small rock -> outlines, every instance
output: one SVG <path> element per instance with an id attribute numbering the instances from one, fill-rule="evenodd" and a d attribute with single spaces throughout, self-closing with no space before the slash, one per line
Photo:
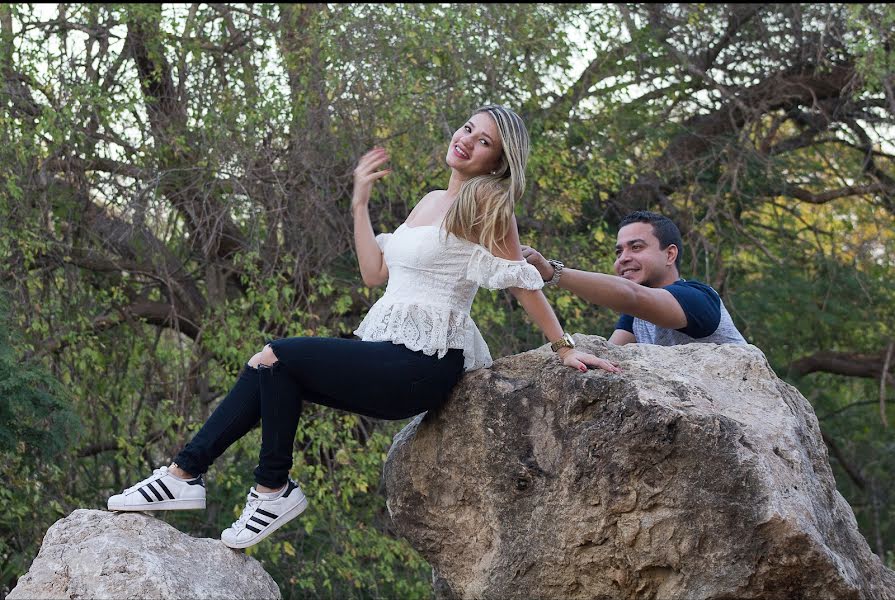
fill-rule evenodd
<path id="1" fill-rule="evenodd" d="M 231 550 L 219 540 L 193 538 L 162 521 L 140 513 L 119 513 L 79 509 L 54 524 L 47 532 L 39 552 L 28 571 L 8 596 L 8 600 L 35 599 L 225 599 L 281 599 L 278 586 L 259 562 L 243 553 Z"/>

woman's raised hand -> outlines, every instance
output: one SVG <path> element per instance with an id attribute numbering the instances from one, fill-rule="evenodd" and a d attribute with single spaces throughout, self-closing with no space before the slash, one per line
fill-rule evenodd
<path id="1" fill-rule="evenodd" d="M 354 171 L 354 189 L 352 203 L 352 209 L 368 204 L 373 184 L 377 180 L 390 173 L 392 169 L 377 170 L 390 159 L 388 153 L 384 148 L 376 146 L 361 157 Z"/>

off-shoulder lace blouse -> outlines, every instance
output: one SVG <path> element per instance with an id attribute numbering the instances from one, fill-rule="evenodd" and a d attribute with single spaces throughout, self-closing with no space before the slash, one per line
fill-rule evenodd
<path id="1" fill-rule="evenodd" d="M 534 290 L 543 288 L 543 281 L 537 270 L 525 261 L 511 261 L 494 256 L 484 247 L 448 233 L 438 225 L 410 227 L 403 224 L 392 234 L 380 234 L 375 238 L 382 250 L 389 272 L 389 279 L 385 293 L 372 307 L 354 333 L 365 341 L 388 341 L 441 358 L 452 348 L 462 349 L 464 354 L 464 369 L 468 371 L 491 366 L 492 360 L 486 343 L 470 315 L 470 308 L 478 288 L 500 289 L 516 287 Z"/>

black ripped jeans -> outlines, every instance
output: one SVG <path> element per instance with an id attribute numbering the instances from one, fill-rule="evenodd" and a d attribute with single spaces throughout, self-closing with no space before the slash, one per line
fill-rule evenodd
<path id="1" fill-rule="evenodd" d="M 258 465 L 254 472 L 255 482 L 276 489 L 286 483 L 292 463 L 293 445 L 303 402 L 308 401 L 374 418 L 394 420 L 407 418 L 439 406 L 446 399 L 463 372 L 463 352 L 458 349 L 450 349 L 444 357 L 428 356 L 391 342 L 368 342 L 352 339 L 306 337 L 282 339 L 269 343 L 278 360 L 273 366 L 253 368 L 246 365 L 234 386 L 193 439 L 174 459 L 179 467 L 194 475 L 205 473 L 214 460 L 261 421 L 262 443 Z"/>

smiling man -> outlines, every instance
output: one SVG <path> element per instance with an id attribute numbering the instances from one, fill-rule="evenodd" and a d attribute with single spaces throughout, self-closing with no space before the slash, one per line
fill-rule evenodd
<path id="1" fill-rule="evenodd" d="M 523 245 L 523 255 L 529 263 L 537 268 L 547 285 L 555 285 L 569 290 L 588 301 L 622 313 L 610 340 L 613 344 L 642 343 L 670 346 L 695 342 L 720 343 L 747 343 L 734 324 L 719 295 L 713 288 L 701 282 L 681 279 L 679 273 L 682 239 L 678 227 L 667 217 L 648 211 L 637 211 L 624 218 L 620 224 L 616 247 L 615 276 L 565 268 L 560 261 L 546 259 L 533 248 Z"/>

